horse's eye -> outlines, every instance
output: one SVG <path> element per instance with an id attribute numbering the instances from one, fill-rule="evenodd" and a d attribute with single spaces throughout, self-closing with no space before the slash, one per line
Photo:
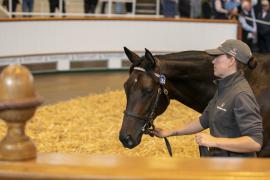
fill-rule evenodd
<path id="1" fill-rule="evenodd" d="M 144 92 L 149 94 L 152 93 L 153 89 L 151 88 L 144 88 Z"/>

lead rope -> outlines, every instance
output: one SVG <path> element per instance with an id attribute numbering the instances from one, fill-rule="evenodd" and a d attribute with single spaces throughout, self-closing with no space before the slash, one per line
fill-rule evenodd
<path id="1" fill-rule="evenodd" d="M 199 146 L 199 149 L 200 157 L 208 157 L 209 155 L 209 151 L 207 147 L 205 146 Z"/>
<path id="2" fill-rule="evenodd" d="M 173 156 L 172 151 L 172 149 L 168 139 L 166 138 L 168 137 L 164 137 L 164 139 L 167 149 L 168 152 L 171 157 Z"/>
<path id="3" fill-rule="evenodd" d="M 173 157 L 172 149 L 169 141 L 167 137 L 164 137 L 165 144 L 168 152 L 171 158 L 172 157 Z M 167 101 L 169 101 L 168 94 L 168 90 L 162 86 L 161 85 L 162 89 L 162 90 L 166 97 Z"/>

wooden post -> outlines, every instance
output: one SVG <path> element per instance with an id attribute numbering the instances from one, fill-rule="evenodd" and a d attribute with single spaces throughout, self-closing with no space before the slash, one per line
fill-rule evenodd
<path id="1" fill-rule="evenodd" d="M 8 129 L 6 135 L 0 143 L 0 160 L 23 160 L 32 159 L 36 157 L 36 148 L 30 138 L 26 136 L 25 131 L 25 127 L 26 123 L 34 114 L 37 106 L 41 104 L 40 99 L 36 97 L 34 90 L 33 82 L 33 78 L 31 74 L 28 69 L 23 66 L 17 65 L 11 65 L 6 68 L 2 71 L 0 78 L 0 118 L 6 122 Z"/>

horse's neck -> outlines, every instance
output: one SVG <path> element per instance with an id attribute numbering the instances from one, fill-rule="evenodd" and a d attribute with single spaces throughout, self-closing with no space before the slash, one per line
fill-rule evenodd
<path id="1" fill-rule="evenodd" d="M 160 66 L 160 71 L 165 74 L 168 79 L 168 86 L 169 94 L 171 99 L 175 99 L 181 102 L 187 106 L 201 113 L 206 106 L 208 102 L 212 97 L 215 91 L 215 88 L 212 82 L 213 80 L 212 67 L 208 60 L 189 61 L 185 60 L 181 61 L 161 61 Z"/>

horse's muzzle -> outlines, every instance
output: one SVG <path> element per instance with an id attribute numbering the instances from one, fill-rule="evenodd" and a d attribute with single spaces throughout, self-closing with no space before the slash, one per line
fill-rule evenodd
<path id="1" fill-rule="evenodd" d="M 135 147 L 137 145 L 133 142 L 135 141 L 132 139 L 130 135 L 124 136 L 120 135 L 119 138 L 122 143 L 124 147 L 131 149 Z"/>

